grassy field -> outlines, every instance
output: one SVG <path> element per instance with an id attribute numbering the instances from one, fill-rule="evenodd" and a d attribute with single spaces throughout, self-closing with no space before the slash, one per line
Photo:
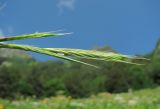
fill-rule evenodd
<path id="1" fill-rule="evenodd" d="M 130 91 L 127 93 L 115 94 L 105 93 L 101 93 L 97 95 L 94 95 L 88 98 L 80 99 L 73 99 L 73 98 L 69 96 L 67 97 L 62 95 L 56 96 L 58 97 L 53 97 L 40 100 L 36 100 L 29 98 L 24 100 L 14 101 L 2 100 L 1 98 L 0 103 L 0 109 L 160 109 L 160 87 L 153 89 L 148 89 L 137 91 L 134 92 Z"/>

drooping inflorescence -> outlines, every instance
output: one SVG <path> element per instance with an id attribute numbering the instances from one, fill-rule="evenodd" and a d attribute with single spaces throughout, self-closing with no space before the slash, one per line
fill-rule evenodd
<path id="1" fill-rule="evenodd" d="M 51 56 L 75 62 L 87 65 L 98 68 L 96 66 L 73 58 L 82 58 L 107 61 L 121 62 L 126 63 L 140 65 L 142 64 L 132 62 L 132 60 L 137 59 L 148 60 L 145 58 L 141 58 L 133 56 L 131 56 L 115 53 L 109 52 L 105 52 L 93 50 L 85 50 L 79 49 L 61 48 L 43 48 L 26 45 L 12 44 L 4 43 L 3 41 L 21 40 L 24 39 L 35 38 L 39 38 L 53 36 L 57 36 L 69 34 L 71 33 L 61 33 L 43 32 L 39 32 L 41 33 L 25 34 L 27 35 L 16 36 L 0 38 L 0 48 L 5 48 L 16 49 L 35 52 L 42 54 L 45 54 Z"/>

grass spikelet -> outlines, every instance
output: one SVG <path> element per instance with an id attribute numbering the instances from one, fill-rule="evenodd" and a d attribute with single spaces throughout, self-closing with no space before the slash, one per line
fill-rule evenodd
<path id="1" fill-rule="evenodd" d="M 86 50 L 76 49 L 60 48 L 44 48 L 54 53 L 60 53 L 65 55 L 66 56 L 70 56 L 80 58 L 93 59 L 98 60 L 111 61 L 118 62 L 127 63 L 139 65 L 142 65 L 138 63 L 131 62 L 129 61 L 136 59 L 141 59 L 145 60 L 145 58 L 138 58 L 134 56 L 129 56 L 116 53 L 109 52 L 105 52 L 93 50 Z"/>
<path id="2" fill-rule="evenodd" d="M 72 33 L 56 33 L 52 32 L 54 33 L 50 32 L 40 32 L 38 33 L 29 34 L 18 36 L 6 37 L 0 38 L 0 42 L 5 41 L 19 40 L 33 38 L 38 38 L 47 37 L 54 36 L 58 36 L 70 34 Z"/>
<path id="3" fill-rule="evenodd" d="M 97 66 L 87 63 L 74 59 L 64 56 L 63 55 L 59 53 L 55 53 L 43 48 L 36 47 L 25 45 L 12 44 L 8 44 L 4 43 L 1 42 L 0 44 L 0 48 L 4 48 L 17 49 L 26 51 L 30 51 L 38 53 L 44 54 L 55 57 L 60 58 L 65 60 L 69 60 L 70 61 L 79 63 L 90 66 L 97 68 L 99 68 Z"/>

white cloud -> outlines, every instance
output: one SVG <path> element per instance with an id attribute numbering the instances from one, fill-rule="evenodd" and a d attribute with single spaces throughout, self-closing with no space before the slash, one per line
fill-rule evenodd
<path id="1" fill-rule="evenodd" d="M 0 3 L 0 11 L 2 11 L 7 5 L 7 3 Z"/>
<path id="2" fill-rule="evenodd" d="M 59 1 L 57 5 L 57 6 L 59 9 L 60 14 L 62 14 L 64 10 L 65 9 L 74 10 L 75 4 L 75 0 L 57 0 Z"/>

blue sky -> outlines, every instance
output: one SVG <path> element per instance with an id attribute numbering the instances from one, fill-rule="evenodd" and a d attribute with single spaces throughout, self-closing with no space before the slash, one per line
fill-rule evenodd
<path id="1" fill-rule="evenodd" d="M 72 32 L 75 34 L 55 38 L 53 37 L 41 39 L 32 39 L 21 41 L 16 41 L 16 43 L 33 45 L 41 47 L 57 47 L 89 49 L 99 46 L 103 46 L 108 45 L 120 53 L 131 55 L 140 54 L 144 54 L 150 52 L 154 48 L 157 41 L 160 37 L 160 0 L 0 0 L 0 34 L 7 35 L 17 35 L 36 32 L 52 31 L 59 30 L 63 30 L 63 32 Z M 39 59 L 50 59 L 49 57 L 37 54 L 33 54 L 33 56 Z"/>

